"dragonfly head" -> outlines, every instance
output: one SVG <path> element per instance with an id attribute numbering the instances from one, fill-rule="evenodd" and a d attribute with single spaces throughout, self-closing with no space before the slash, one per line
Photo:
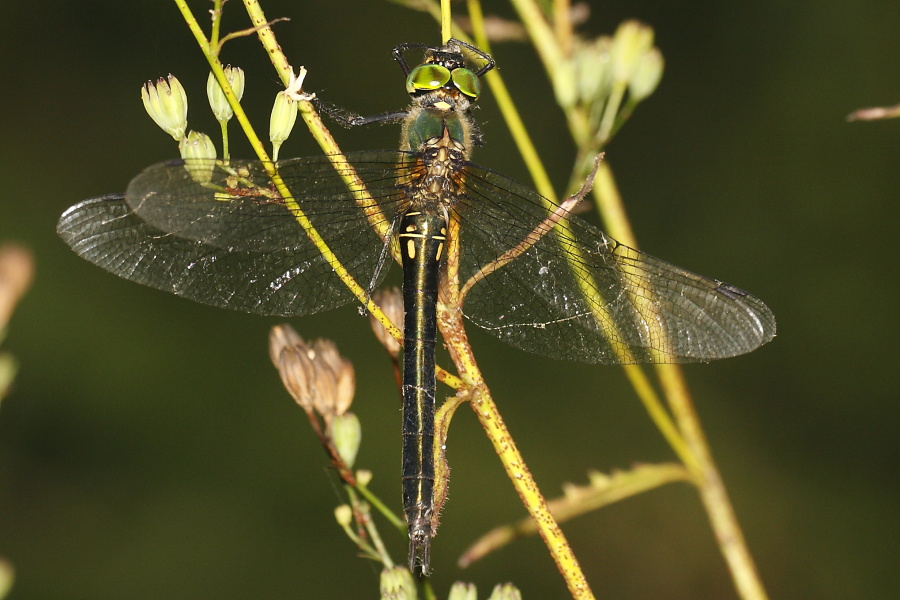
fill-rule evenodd
<path id="1" fill-rule="evenodd" d="M 440 91 L 442 95 L 448 96 L 456 99 L 461 95 L 472 101 L 476 100 L 481 92 L 481 82 L 474 72 L 464 66 L 452 66 L 454 62 L 441 62 L 433 61 L 421 64 L 411 70 L 407 78 L 406 87 L 408 92 L 411 96 L 416 97 Z"/>
<path id="2" fill-rule="evenodd" d="M 474 101 L 481 95 L 481 76 L 493 67 L 493 60 L 486 54 L 467 44 L 451 39 L 446 45 L 435 48 L 426 48 L 424 62 L 408 71 L 406 85 L 407 92 L 415 98 L 436 93 L 448 101 L 455 101 L 459 99 Z M 487 62 L 477 71 L 468 67 L 462 48 L 466 47 Z"/>

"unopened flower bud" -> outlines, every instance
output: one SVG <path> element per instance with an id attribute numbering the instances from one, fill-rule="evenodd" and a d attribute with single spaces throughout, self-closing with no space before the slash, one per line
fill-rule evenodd
<path id="1" fill-rule="evenodd" d="M 190 173 L 193 180 L 201 184 L 209 183 L 212 177 L 215 166 L 216 150 L 211 138 L 202 132 L 191 131 L 179 142 L 179 151 L 185 162 L 185 167 Z"/>
<path id="2" fill-rule="evenodd" d="M 211 72 L 208 78 L 207 85 L 207 93 L 210 105 L 215 116 L 219 122 L 225 122 L 232 118 L 233 111 L 229 103 L 221 86 L 220 86 L 213 73 Z M 245 84 L 245 76 L 242 69 L 229 65 L 224 68 L 225 76 L 234 94 L 239 102 L 242 97 Z"/>
<path id="3" fill-rule="evenodd" d="M 288 139 L 297 117 L 297 108 L 294 99 L 289 95 L 287 91 L 282 91 L 277 94 L 270 118 L 270 140 L 273 145 L 273 160 L 277 160 L 279 151 L 283 142 Z"/>
<path id="4" fill-rule="evenodd" d="M 380 583 L 380 596 L 381 600 L 416 600 L 417 597 L 416 586 L 411 573 L 405 568 L 397 566 L 385 569 L 381 572 Z"/>
<path id="5" fill-rule="evenodd" d="M 652 28 L 636 20 L 626 20 L 621 23 L 614 34 L 611 52 L 613 67 L 613 75 L 616 81 L 625 82 L 629 81 L 640 58 L 653 47 L 654 32 Z"/>
<path id="6" fill-rule="evenodd" d="M 554 93 L 558 104 L 565 110 L 572 108 L 578 100 L 578 87 L 576 83 L 578 75 L 577 70 L 577 65 L 575 60 L 562 60 L 555 68 L 553 74 L 552 81 Z"/>
<path id="7" fill-rule="evenodd" d="M 521 592 L 511 583 L 507 583 L 505 584 L 499 584 L 493 589 L 492 593 L 487 600 L 522 600 Z"/>
<path id="8" fill-rule="evenodd" d="M 356 473 L 356 477 L 357 485 L 364 487 L 368 485 L 373 479 L 373 473 L 369 470 L 363 469 L 359 469 Z"/>
<path id="9" fill-rule="evenodd" d="M 351 507 L 345 503 L 335 508 L 334 513 L 336 520 L 340 526 L 345 527 L 349 526 L 352 522 L 353 516 Z"/>
<path id="10" fill-rule="evenodd" d="M 477 600 L 477 591 L 476 587 L 473 583 L 469 583 L 457 581 L 452 585 L 448 596 L 448 600 Z"/>
<path id="11" fill-rule="evenodd" d="M 160 77 L 155 84 L 149 80 L 142 88 L 141 95 L 145 109 L 158 126 L 178 141 L 183 138 L 187 127 L 187 100 L 185 90 L 176 77 L 170 74 L 166 79 Z"/>
<path id="12" fill-rule="evenodd" d="M 661 79 L 664 67 L 664 59 L 659 49 L 654 47 L 643 54 L 638 61 L 635 69 L 629 81 L 629 90 L 632 100 L 636 102 L 641 101 L 654 92 Z"/>
<path id="13" fill-rule="evenodd" d="M 355 461 L 361 442 L 361 426 L 358 418 L 353 412 L 348 412 L 336 416 L 330 421 L 331 437 L 335 447 L 339 455 L 347 467 L 352 467 Z"/>
<path id="14" fill-rule="evenodd" d="M 612 39 L 606 35 L 592 41 L 580 43 L 574 56 L 577 81 L 575 88 L 582 103 L 589 106 L 602 103 L 609 94 L 611 86 L 612 72 L 610 49 L 612 45 Z"/>

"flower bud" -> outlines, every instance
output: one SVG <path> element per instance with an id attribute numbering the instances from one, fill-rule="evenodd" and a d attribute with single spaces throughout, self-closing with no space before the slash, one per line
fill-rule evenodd
<path id="1" fill-rule="evenodd" d="M 610 51 L 612 44 L 612 39 L 607 36 L 602 36 L 590 42 L 581 42 L 577 48 L 574 56 L 576 75 L 577 79 L 575 88 L 582 103 L 589 106 L 602 103 L 609 94 L 611 86 L 612 72 Z"/>
<path id="2" fill-rule="evenodd" d="M 220 123 L 230 120 L 233 115 L 233 111 L 228 101 L 222 88 L 216 79 L 214 74 L 211 72 L 208 78 L 207 85 L 207 94 L 211 108 L 216 118 Z M 224 69 L 225 76 L 229 83 L 238 101 L 242 98 L 245 84 L 245 78 L 243 70 L 238 67 L 234 67 L 227 65 Z"/>
<path id="3" fill-rule="evenodd" d="M 185 167 L 190 173 L 193 180 L 201 184 L 209 183 L 212 177 L 215 166 L 216 150 L 211 138 L 202 132 L 191 131 L 179 142 L 179 151 L 185 162 Z"/>
<path id="4" fill-rule="evenodd" d="M 356 472 L 356 477 L 357 485 L 364 487 L 368 485 L 373 479 L 373 475 L 371 471 L 365 469 L 361 469 Z"/>
<path id="5" fill-rule="evenodd" d="M 492 593 L 487 600 L 522 600 L 521 592 L 511 583 L 507 583 L 505 584 L 499 584 L 493 589 Z"/>
<path id="6" fill-rule="evenodd" d="M 452 585 L 448 596 L 448 600 L 477 600 L 477 591 L 476 587 L 473 583 L 469 583 L 457 581 Z"/>
<path id="7" fill-rule="evenodd" d="M 347 467 L 352 467 L 355 461 L 361 442 L 361 426 L 358 418 L 353 412 L 348 412 L 336 416 L 330 421 L 331 437 L 335 447 L 339 455 Z"/>
<path id="8" fill-rule="evenodd" d="M 288 139 L 297 117 L 297 108 L 294 100 L 287 91 L 282 91 L 277 94 L 270 118 L 270 140 L 273 145 L 273 160 L 277 161 L 279 150 L 283 142 Z"/>
<path id="9" fill-rule="evenodd" d="M 636 20 L 626 20 L 621 23 L 614 34 L 611 53 L 613 68 L 613 75 L 616 81 L 623 82 L 629 81 L 640 58 L 653 47 L 654 33 L 652 28 Z"/>
<path id="10" fill-rule="evenodd" d="M 403 567 L 395 566 L 396 567 L 386 568 L 381 572 L 380 583 L 380 596 L 381 600 L 416 600 L 417 597 L 416 586 L 411 573 Z"/>
<path id="11" fill-rule="evenodd" d="M 352 522 L 353 516 L 351 507 L 347 504 L 343 504 L 335 507 L 334 514 L 337 522 L 340 526 L 345 527 L 349 526 Z"/>
<path id="12" fill-rule="evenodd" d="M 664 59 L 659 49 L 654 47 L 643 54 L 639 59 L 629 82 L 629 92 L 632 100 L 636 102 L 640 102 L 654 92 L 661 79 L 664 67 Z"/>
<path id="13" fill-rule="evenodd" d="M 141 96 L 145 109 L 158 126 L 178 141 L 183 138 L 187 127 L 187 100 L 185 90 L 178 80 L 171 74 L 165 79 L 159 78 L 155 85 L 149 81 L 142 87 Z"/>
<path id="14" fill-rule="evenodd" d="M 562 60 L 556 67 L 553 72 L 552 83 L 557 103 L 565 110 L 572 108 L 578 100 L 578 87 L 576 84 L 578 74 L 577 55 L 574 60 Z"/>

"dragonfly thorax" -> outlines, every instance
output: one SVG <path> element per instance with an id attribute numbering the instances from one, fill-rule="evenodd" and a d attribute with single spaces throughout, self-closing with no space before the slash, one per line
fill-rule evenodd
<path id="1" fill-rule="evenodd" d="M 422 144 L 422 148 L 415 158 L 415 164 L 410 172 L 411 176 L 407 188 L 408 203 L 411 209 L 421 209 L 428 206 L 440 206 L 446 209 L 454 205 L 461 194 L 463 185 L 462 168 L 467 156 L 467 148 L 459 141 L 451 137 L 449 129 L 444 127 L 443 136 L 430 138 Z"/>
<path id="2" fill-rule="evenodd" d="M 468 102 L 463 103 L 455 103 L 452 108 L 426 107 L 415 104 L 409 109 L 408 115 L 404 121 L 401 136 L 401 149 L 417 152 L 423 152 L 430 140 L 443 138 L 446 132 L 459 146 L 464 154 L 463 158 L 467 160 L 475 141 L 476 129 L 471 117 L 467 112 Z"/>

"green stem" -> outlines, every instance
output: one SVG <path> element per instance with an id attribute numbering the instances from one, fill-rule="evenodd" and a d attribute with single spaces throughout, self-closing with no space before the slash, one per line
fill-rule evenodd
<path id="1" fill-rule="evenodd" d="M 406 532 L 407 528 L 405 522 L 386 506 L 367 486 L 358 484 L 355 488 L 358 492 L 370 505 L 374 507 L 396 528 L 402 532 Z"/>
<path id="2" fill-rule="evenodd" d="M 212 10 L 212 26 L 210 38 L 210 44 L 215 48 L 219 42 L 221 22 L 222 12 L 222 7 L 225 0 L 215 0 L 213 9 Z"/>
<path id="3" fill-rule="evenodd" d="M 719 472 L 716 466 L 685 381 L 683 371 L 678 365 L 656 365 L 657 373 L 666 392 L 670 407 L 677 421 L 690 452 L 696 462 L 694 466 L 694 478 L 700 492 L 701 498 L 721 551 L 729 568 L 735 587 L 743 600 L 767 600 L 767 595 L 750 552 Z"/>
<path id="4" fill-rule="evenodd" d="M 446 44 L 452 36 L 452 6 L 450 0 L 441 0 L 441 29 L 442 43 Z"/>
<path id="5" fill-rule="evenodd" d="M 257 135 L 226 77 L 220 61 L 214 48 L 207 39 L 202 29 L 184 0 L 174 0 L 189 29 L 193 34 L 200 48 L 207 60 L 232 109 L 246 136 L 258 157 L 261 161 L 271 163 L 263 143 Z"/>
<path id="6" fill-rule="evenodd" d="M 223 160 L 227 162 L 230 156 L 229 147 L 229 141 L 227 127 L 228 121 L 226 120 L 220 122 L 221 132 L 222 136 L 223 152 Z"/>
<path id="7" fill-rule="evenodd" d="M 527 129 L 502 77 L 496 69 L 486 74 L 486 78 L 503 116 L 506 124 L 516 144 L 538 192 L 546 198 L 556 202 L 557 197 L 551 181 Z M 484 30 L 482 12 L 479 0 L 469 0 L 467 4 L 473 27 L 474 45 L 491 54 L 490 45 Z"/>

